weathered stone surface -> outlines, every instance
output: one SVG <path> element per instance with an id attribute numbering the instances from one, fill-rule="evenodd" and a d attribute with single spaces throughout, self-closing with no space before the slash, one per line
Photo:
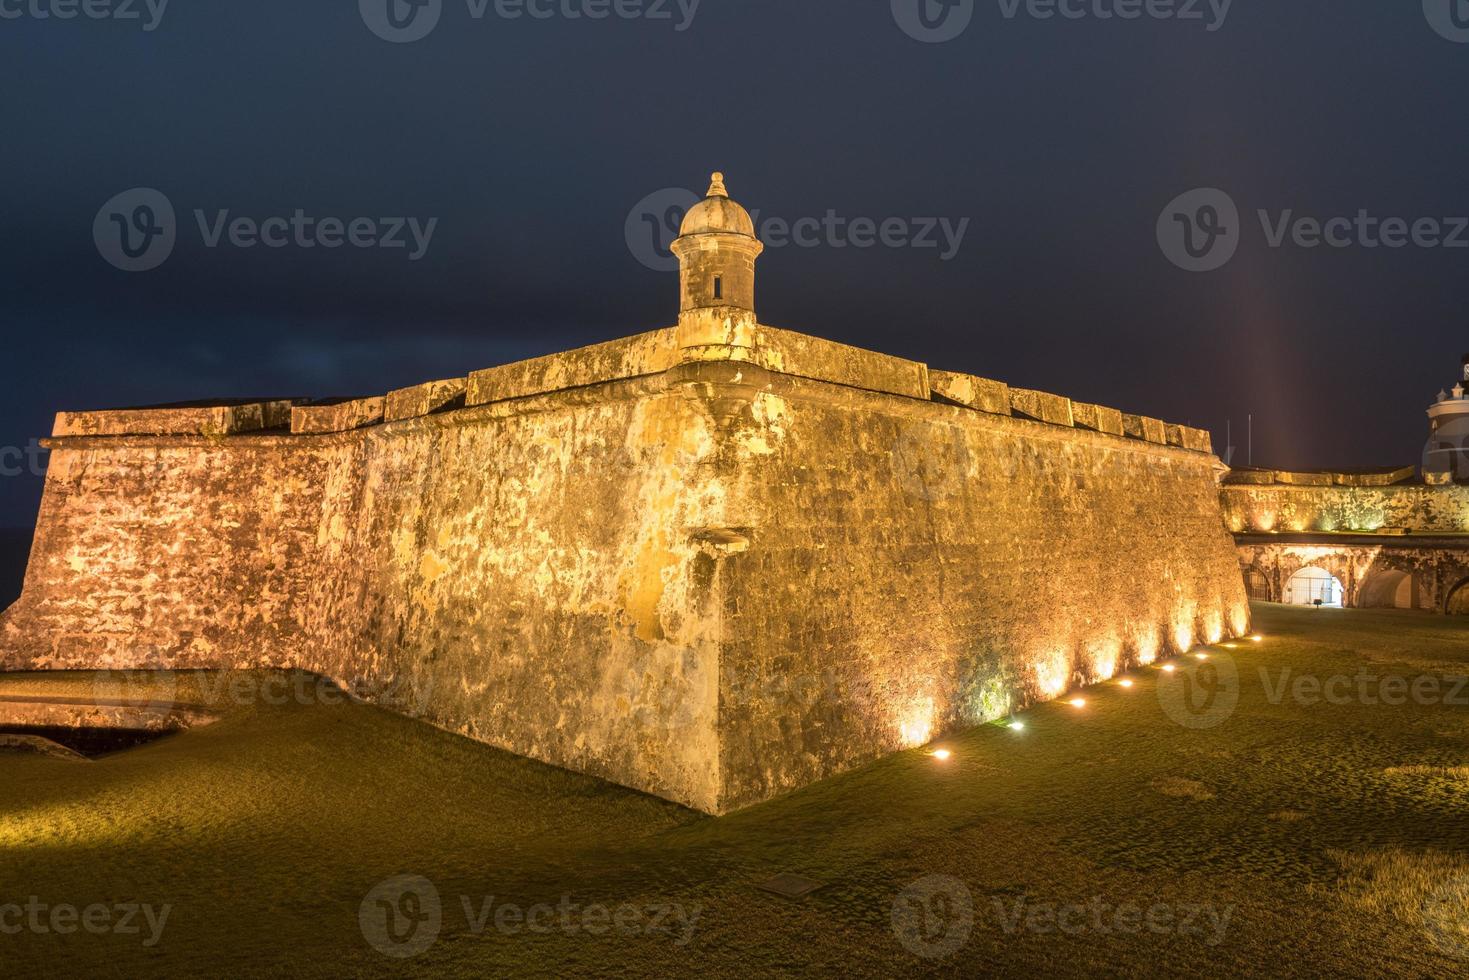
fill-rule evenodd
<path id="1" fill-rule="evenodd" d="M 927 365 L 790 331 L 760 325 L 757 329 L 756 361 L 768 370 L 856 388 L 926 400 L 930 395 Z"/>
<path id="2" fill-rule="evenodd" d="M 973 409 L 994 414 L 1007 415 L 1011 413 L 1010 388 L 1005 383 L 969 375 L 943 371 L 929 370 L 929 376 L 932 392 L 936 395 Z"/>
<path id="3" fill-rule="evenodd" d="M 1426 533 L 1469 533 L 1469 487 L 1461 485 L 1435 486 L 1408 484 L 1374 487 L 1289 484 L 1256 485 L 1233 482 L 1241 475 L 1233 472 L 1221 491 L 1223 512 L 1230 529 L 1237 532 L 1375 531 L 1391 527 Z"/>
<path id="4" fill-rule="evenodd" d="M 1267 601 L 1287 601 L 1288 584 L 1296 573 L 1308 567 L 1324 569 L 1342 584 L 1344 606 L 1352 608 L 1405 608 L 1443 613 L 1458 600 L 1457 612 L 1466 612 L 1462 597 L 1469 594 L 1469 541 L 1427 532 L 1404 536 L 1400 534 L 1318 534 L 1289 532 L 1282 534 L 1242 534 L 1237 537 L 1241 567 L 1255 597 Z"/>
<path id="5" fill-rule="evenodd" d="M 198 706 L 168 702 L 138 703 L 119 700 L 97 699 L 86 700 L 51 697 L 0 695 L 0 725 L 12 727 L 71 729 L 91 728 L 161 732 L 208 725 L 217 720 L 217 714 Z"/>
<path id="6" fill-rule="evenodd" d="M 1027 418 L 1052 424 L 1066 426 L 1074 425 L 1071 400 L 1065 397 L 1044 392 L 1015 388 L 1011 387 L 1010 392 L 1011 407 L 1014 412 Z"/>
<path id="7" fill-rule="evenodd" d="M 1212 437 L 1209 431 L 1182 425 L 1181 430 L 1184 447 L 1197 452 L 1213 453 Z"/>
<path id="8" fill-rule="evenodd" d="M 26 594 L 0 621 L 0 647 L 6 667 L 131 666 L 146 655 L 183 668 L 280 667 L 313 670 L 450 730 L 718 813 L 745 805 L 1184 645 L 1246 628 L 1239 567 L 1219 516 L 1213 457 L 738 365 L 706 361 L 663 373 L 427 416 L 408 427 L 375 427 L 307 441 L 294 436 L 56 439 Z"/>
<path id="9" fill-rule="evenodd" d="M 293 406 L 290 431 L 294 434 L 326 434 L 339 433 L 377 424 L 384 420 L 385 399 L 382 395 L 373 397 Z"/>
<path id="10" fill-rule="evenodd" d="M 269 428 L 266 419 L 267 403 L 221 404 L 211 405 L 164 406 L 153 408 L 81 412 L 59 412 L 54 419 L 53 437 L 120 435 L 191 435 L 220 436 Z M 278 417 L 280 403 L 270 403 L 272 421 Z"/>
<path id="11" fill-rule="evenodd" d="M 1162 445 L 1167 443 L 1165 423 L 1158 419 L 1126 413 L 1122 414 L 1124 432 L 1128 437 Z"/>
<path id="12" fill-rule="evenodd" d="M 1124 436 L 1124 432 L 1121 412 L 1115 409 L 1086 403 L 1072 402 L 1073 419 L 1077 426 L 1117 436 Z"/>
<path id="13" fill-rule="evenodd" d="M 424 416 L 440 411 L 463 407 L 467 386 L 467 379 L 460 378 L 430 382 L 394 391 L 387 395 L 384 410 L 384 421 L 389 422 Z"/>
<path id="14" fill-rule="evenodd" d="M 466 401 L 467 407 L 654 374 L 666 370 L 676 362 L 678 350 L 674 328 L 667 328 L 580 349 L 473 372 L 469 375 Z"/>

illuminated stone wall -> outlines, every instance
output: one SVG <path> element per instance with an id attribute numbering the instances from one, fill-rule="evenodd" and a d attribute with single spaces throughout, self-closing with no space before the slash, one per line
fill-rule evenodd
<path id="1" fill-rule="evenodd" d="M 1287 587 L 1294 575 L 1306 568 L 1319 568 L 1333 575 L 1342 585 L 1344 606 L 1351 608 L 1399 608 L 1433 612 L 1464 612 L 1469 580 L 1469 549 L 1464 541 L 1431 536 L 1374 539 L 1368 535 L 1247 534 L 1237 537 L 1241 567 L 1256 597 L 1269 601 L 1285 601 Z"/>
<path id="2" fill-rule="evenodd" d="M 1227 485 L 1222 488 L 1223 507 L 1228 527 L 1235 532 L 1368 531 L 1392 529 L 1426 532 L 1469 532 L 1469 486 L 1457 485 L 1435 486 L 1407 483 L 1388 486 L 1363 486 Z"/>
<path id="3" fill-rule="evenodd" d="M 374 398 L 319 405 L 285 403 L 132 413 L 82 413 L 61 418 L 24 597 L 0 619 L 0 662 L 6 669 L 124 667 L 298 667 L 330 676 L 381 703 L 520 754 L 597 775 L 715 813 L 746 805 L 1185 646 L 1244 632 L 1248 615 L 1235 553 L 1220 516 L 1216 461 L 1202 432 L 785 332 L 723 314 L 654 333 Z"/>

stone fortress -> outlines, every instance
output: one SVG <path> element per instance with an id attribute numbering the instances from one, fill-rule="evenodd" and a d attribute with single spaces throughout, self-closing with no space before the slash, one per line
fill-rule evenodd
<path id="1" fill-rule="evenodd" d="M 1428 412 L 1430 431 L 1420 466 L 1355 472 L 1293 472 L 1238 468 L 1226 478 L 1222 491 L 1224 515 L 1238 545 L 1243 570 L 1252 599 L 1331 606 L 1413 609 L 1459 614 L 1469 613 L 1469 429 L 1469 357 L 1463 357 L 1461 379 L 1451 391 L 1441 391 Z"/>
<path id="2" fill-rule="evenodd" d="M 1250 616 L 1237 551 L 1221 513 L 1222 465 L 1203 431 L 777 329 L 756 318 L 755 267 L 762 250 L 749 217 L 716 174 L 707 197 L 688 212 L 673 248 L 681 267 L 678 323 L 619 340 L 365 398 L 324 402 L 268 400 L 60 414 L 23 597 L 0 617 L 0 669 L 292 669 L 315 672 L 435 725 L 547 763 L 581 771 L 719 815 L 1189 648 L 1246 633 Z"/>

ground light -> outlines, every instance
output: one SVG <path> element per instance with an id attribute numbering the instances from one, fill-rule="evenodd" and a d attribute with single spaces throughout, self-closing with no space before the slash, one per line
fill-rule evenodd
<path id="1" fill-rule="evenodd" d="M 940 761 L 946 761 L 951 757 L 952 753 L 947 749 L 938 749 L 931 753 L 934 758 Z"/>
<path id="2" fill-rule="evenodd" d="M 1074 707 L 1078 708 L 1082 708 L 1086 706 L 1086 699 L 1078 697 L 1070 700 L 1069 704 Z"/>
<path id="3" fill-rule="evenodd" d="M 1251 642 L 1259 643 L 1263 641 L 1264 637 L 1258 634 L 1255 634 L 1250 637 Z"/>
<path id="4" fill-rule="evenodd" d="M 1172 663 L 1161 665 L 1161 669 L 1165 672 L 1172 673 L 1176 670 L 1176 666 Z"/>
<path id="5" fill-rule="evenodd" d="M 1127 678 L 1125 678 L 1119 681 L 1120 686 L 1124 688 L 1130 688 L 1134 686 L 1134 680 Z"/>
<path id="6" fill-rule="evenodd" d="M 1195 658 L 1201 661 L 1203 660 L 1207 660 L 1209 655 L 1206 653 L 1201 652 L 1194 654 Z"/>
<path id="7" fill-rule="evenodd" d="M 1019 731 L 1023 731 L 1025 727 L 1024 722 L 1017 720 L 1012 720 L 1008 726 L 1011 730 Z"/>

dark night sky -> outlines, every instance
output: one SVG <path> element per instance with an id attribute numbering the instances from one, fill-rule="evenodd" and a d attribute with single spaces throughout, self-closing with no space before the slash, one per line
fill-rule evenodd
<path id="1" fill-rule="evenodd" d="M 369 393 L 668 325 L 676 318 L 676 277 L 644 268 L 623 239 L 629 213 L 646 194 L 675 185 L 703 192 L 710 169 L 725 169 L 733 197 L 764 215 L 971 219 L 960 253 L 945 263 L 932 248 L 770 248 L 760 262 L 759 309 L 763 322 L 1210 429 L 1222 449 L 1226 419 L 1255 414 L 1255 463 L 1295 467 L 1416 463 L 1426 428 L 1423 410 L 1469 349 L 1469 249 L 1268 248 L 1255 211 L 1417 218 L 1469 215 L 1468 47 L 1435 34 L 1418 1 L 1236 0 L 1221 30 L 1179 20 L 1006 19 L 999 0 L 979 1 L 967 32 L 945 44 L 920 44 L 901 32 L 886 0 L 703 0 L 687 31 L 668 21 L 471 18 L 465 0 L 446 0 L 438 28 L 417 43 L 387 44 L 368 30 L 354 0 L 173 0 L 155 31 L 117 20 L 0 19 L 0 314 L 9 369 L 0 397 L 0 447 L 47 434 L 53 412 L 237 395 Z M 427 256 L 411 263 L 402 249 L 205 248 L 193 209 L 238 214 L 439 218 Z M 1154 233 L 1159 214 L 1176 195 L 1203 185 L 1227 190 L 1244 216 L 1238 255 L 1215 273 L 1186 273 L 1165 260 Z M 154 271 L 123 273 L 102 260 L 92 238 L 93 217 L 111 196 L 136 186 L 159 188 L 178 210 L 178 244 Z M 0 527 L 33 521 L 40 480 L 0 477 Z"/>

